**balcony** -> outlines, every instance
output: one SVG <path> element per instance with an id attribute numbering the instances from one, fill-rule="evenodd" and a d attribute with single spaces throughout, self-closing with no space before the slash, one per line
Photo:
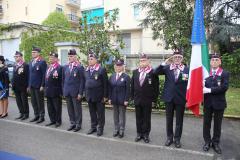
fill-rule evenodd
<path id="1" fill-rule="evenodd" d="M 72 7 L 79 8 L 80 8 L 80 0 L 66 0 L 66 4 Z"/>
<path id="2" fill-rule="evenodd" d="M 72 23 L 78 24 L 79 22 L 79 17 L 73 14 L 67 14 L 67 16 L 68 20 Z"/>
<path id="3" fill-rule="evenodd" d="M 3 15 L 3 9 L 1 4 L 0 7 L 0 16 Z"/>

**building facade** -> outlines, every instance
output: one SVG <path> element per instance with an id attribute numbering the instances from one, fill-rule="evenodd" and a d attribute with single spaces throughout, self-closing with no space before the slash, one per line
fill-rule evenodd
<path id="1" fill-rule="evenodd" d="M 50 13 L 56 11 L 63 12 L 71 23 L 73 27 L 74 27 L 80 23 L 78 21 L 81 15 L 80 8 L 80 0 L 0 0 L 0 23 L 4 23 L 5 24 L 10 23 L 14 23 L 22 21 L 25 22 L 37 24 L 41 24 L 48 16 Z"/>

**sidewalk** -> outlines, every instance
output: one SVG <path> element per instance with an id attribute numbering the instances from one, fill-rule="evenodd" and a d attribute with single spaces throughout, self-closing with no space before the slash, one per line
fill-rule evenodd
<path id="1" fill-rule="evenodd" d="M 221 144 L 223 152 L 221 156 L 217 155 L 213 156 L 217 159 L 240 159 L 240 152 L 239 154 L 240 146 L 240 121 L 234 120 L 224 119 L 222 127 L 222 138 Z M 183 132 L 182 137 L 182 147 L 181 151 L 188 153 L 195 152 L 205 154 L 202 150 L 203 141 L 202 134 L 202 118 L 198 118 L 186 116 L 184 120 Z M 102 138 L 108 140 L 107 139 L 120 141 L 128 143 L 135 143 L 134 139 L 136 135 L 135 113 L 128 111 L 126 117 L 127 118 L 126 125 L 125 137 L 122 139 L 112 137 L 113 131 L 113 114 L 111 109 L 106 109 L 106 120 L 105 125 L 104 134 Z M 166 139 L 165 124 L 165 114 L 152 114 L 152 129 L 150 135 L 151 141 L 149 145 L 153 146 L 157 146 L 165 148 L 164 143 Z M 88 109 L 86 105 L 84 105 L 83 110 L 83 120 L 82 129 L 78 132 L 82 135 L 86 133 L 90 126 L 90 119 Z M 14 120 L 14 118 L 18 116 L 18 110 L 14 98 L 9 98 L 9 115 L 6 120 Z M 69 124 L 69 118 L 68 118 L 66 105 L 64 103 L 63 108 L 63 125 L 59 129 L 65 131 Z M 43 126 L 49 122 L 48 116 L 46 110 L 46 121 L 38 126 Z M 30 119 L 34 116 L 30 102 Z M 23 121 L 18 121 L 18 124 L 24 123 L 33 124 L 28 121 L 21 122 Z M 211 150 L 207 153 L 212 154 L 216 154 Z M 144 146 L 148 146 L 146 143 L 140 142 Z M 172 145 L 172 150 L 176 150 Z M 54 128 L 54 130 L 59 130 L 57 129 Z M 0 150 L 2 149 L 0 145 Z"/>

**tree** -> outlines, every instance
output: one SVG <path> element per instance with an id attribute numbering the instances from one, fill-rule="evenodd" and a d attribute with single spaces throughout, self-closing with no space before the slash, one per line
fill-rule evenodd
<path id="1" fill-rule="evenodd" d="M 111 13 L 107 12 L 104 15 L 104 17 L 94 17 L 94 20 L 90 20 L 96 22 L 92 24 L 87 24 L 87 18 L 85 14 L 83 18 L 80 22 L 80 29 L 81 36 L 82 38 L 80 42 L 80 47 L 79 45 L 81 52 L 82 52 L 87 55 L 89 50 L 92 49 L 99 57 L 99 61 L 101 64 L 106 66 L 108 71 L 113 71 L 113 64 L 106 65 L 106 61 L 114 57 L 119 59 L 120 55 L 119 49 L 123 49 L 124 45 L 121 38 L 120 37 L 120 30 L 119 32 L 118 27 L 116 24 L 117 16 L 119 12 L 119 10 L 118 9 L 114 9 Z"/>
<path id="2" fill-rule="evenodd" d="M 55 12 L 57 11 L 50 13 L 48 17 L 42 22 L 43 25 L 56 28 L 63 29 L 70 29 L 71 27 L 70 23 L 66 17 L 62 12 Z"/>
<path id="3" fill-rule="evenodd" d="M 133 4 L 140 7 L 147 10 L 146 18 L 139 24 L 146 28 L 151 27 L 153 34 L 153 40 L 159 39 L 163 39 L 165 43 L 165 48 L 174 50 L 178 49 L 182 50 L 189 56 L 191 44 L 190 43 L 193 10 L 191 6 L 191 0 L 173 0 L 169 1 L 163 0 L 157 0 L 153 1 L 146 0 Z"/>

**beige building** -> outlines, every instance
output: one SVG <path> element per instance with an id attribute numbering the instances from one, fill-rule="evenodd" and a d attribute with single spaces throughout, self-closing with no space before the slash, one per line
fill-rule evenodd
<path id="1" fill-rule="evenodd" d="M 73 27 L 77 25 L 78 25 L 78 21 L 80 16 L 81 16 L 80 7 L 80 0 L 0 0 L 0 23 L 11 23 L 20 22 L 20 21 L 38 24 L 41 24 L 44 19 L 46 19 L 49 14 L 50 13 L 56 11 L 63 12 L 71 23 Z"/>
<path id="2" fill-rule="evenodd" d="M 119 14 L 117 24 L 122 32 L 122 37 L 124 42 L 126 46 L 126 48 L 122 50 L 123 55 L 124 54 L 138 54 L 139 52 L 143 52 L 149 54 L 164 54 L 171 53 L 171 51 L 168 51 L 164 49 L 164 45 L 163 41 L 157 40 L 156 41 L 152 40 L 152 32 L 150 28 L 148 29 L 144 29 L 143 27 L 139 26 L 140 22 L 146 15 L 146 11 L 143 10 L 138 7 L 134 6 L 133 4 L 141 0 L 124 0 L 124 4 L 122 0 L 104 0 L 104 11 L 110 11 L 116 8 L 120 9 L 119 10 Z"/>

